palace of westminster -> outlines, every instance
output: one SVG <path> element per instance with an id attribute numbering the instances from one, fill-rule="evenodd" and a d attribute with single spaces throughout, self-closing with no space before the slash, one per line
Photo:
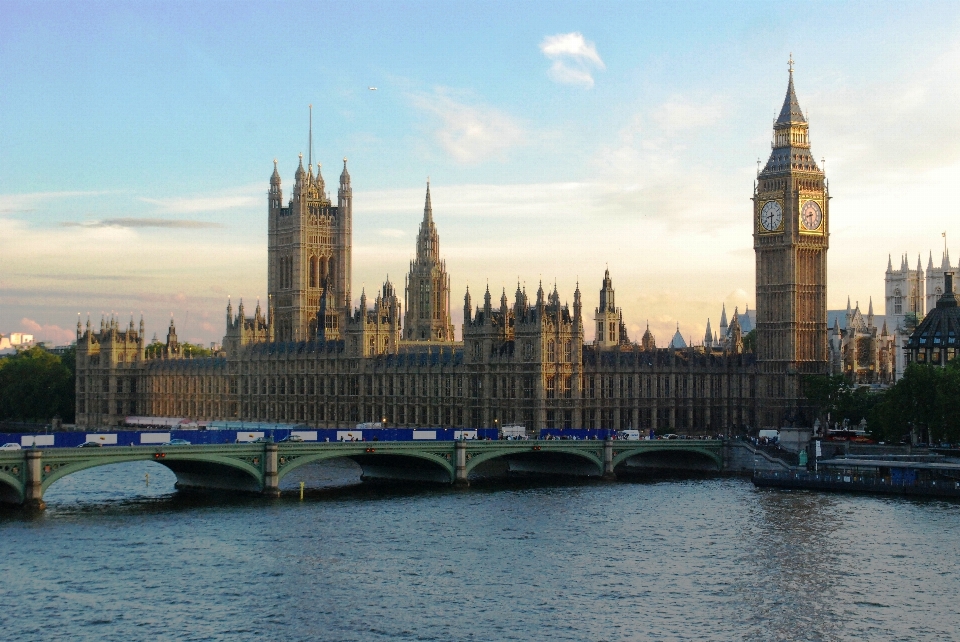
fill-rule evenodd
<path id="1" fill-rule="evenodd" d="M 461 341 L 456 340 L 450 313 L 450 280 L 440 250 L 428 183 L 414 259 L 404 283 L 404 303 L 389 280 L 371 302 L 363 292 L 358 309 L 351 309 L 352 187 L 345 159 L 334 205 L 319 170 L 299 164 L 287 205 L 275 161 L 268 193 L 268 305 L 249 316 L 243 306 L 227 305 L 222 351 L 209 358 L 185 357 L 172 322 L 161 350 L 147 352 L 143 322 L 124 328 L 114 319 L 77 328 L 76 414 L 78 426 L 115 426 L 131 416 L 303 424 L 320 427 L 351 427 L 361 422 L 382 422 L 388 426 L 492 427 L 520 423 L 529 429 L 581 427 L 724 433 L 736 428 L 777 426 L 814 420 L 800 392 L 803 375 L 843 372 L 858 382 L 884 383 L 898 367 L 896 331 L 903 332 L 903 319 L 923 306 L 922 270 L 887 268 L 888 312 L 881 331 L 874 326 L 872 303 L 866 320 L 858 308 L 828 324 L 826 275 L 830 220 L 828 183 L 810 151 L 808 125 L 794 92 L 792 65 L 785 100 L 773 127 L 772 153 L 755 181 L 752 210 L 756 273 L 755 349 L 744 350 L 744 314 L 723 315 L 719 337 L 708 330 L 703 345 L 688 347 L 677 341 L 658 347 L 648 327 L 639 344 L 629 340 L 608 271 L 603 278 L 597 307 L 586 319 L 580 289 L 574 290 L 572 307 L 562 303 L 556 287 L 548 294 L 541 286 L 531 299 L 519 284 L 510 301 L 505 290 L 497 302 L 488 290 L 476 298 L 466 290 Z M 584 342 L 584 323 L 593 323 L 597 333 L 593 343 Z"/>

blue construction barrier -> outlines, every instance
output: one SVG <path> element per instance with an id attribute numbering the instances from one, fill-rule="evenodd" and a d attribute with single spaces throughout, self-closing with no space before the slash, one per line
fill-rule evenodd
<path id="1" fill-rule="evenodd" d="M 540 438 L 543 439 L 550 437 L 554 439 L 599 440 L 603 440 L 611 438 L 615 436 L 617 431 L 610 429 L 600 429 L 548 428 L 540 429 Z"/>
<path id="2" fill-rule="evenodd" d="M 77 447 L 88 441 L 97 441 L 104 446 L 159 445 L 174 439 L 182 439 L 196 445 L 230 444 L 240 442 L 251 442 L 263 437 L 278 442 L 295 433 L 307 442 L 380 441 L 451 441 L 462 438 L 467 439 L 494 440 L 498 439 L 498 430 L 493 428 L 470 429 L 438 428 L 377 428 L 345 429 L 312 428 L 305 426 L 245 423 L 245 429 L 167 430 L 63 432 L 41 434 L 27 433 L 0 433 L 0 443 L 16 443 L 25 448 L 30 446 L 59 448 Z"/>

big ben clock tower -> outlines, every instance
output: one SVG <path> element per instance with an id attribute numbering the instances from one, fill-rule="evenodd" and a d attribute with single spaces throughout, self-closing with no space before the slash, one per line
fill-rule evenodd
<path id="1" fill-rule="evenodd" d="M 773 128 L 772 153 L 758 177 L 753 199 L 754 245 L 756 258 L 757 358 L 760 375 L 758 394 L 762 409 L 762 425 L 779 427 L 786 421 L 797 419 L 802 404 L 800 385 L 802 374 L 827 374 L 828 360 L 826 297 L 826 278 L 829 231 L 829 195 L 823 171 L 817 165 L 810 151 L 808 124 L 799 106 L 793 83 L 793 62 L 791 56 L 788 88 L 782 108 Z"/>

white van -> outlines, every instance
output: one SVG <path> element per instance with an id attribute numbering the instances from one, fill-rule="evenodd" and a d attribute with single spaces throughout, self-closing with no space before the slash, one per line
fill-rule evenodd
<path id="1" fill-rule="evenodd" d="M 500 431 L 502 439 L 526 439 L 526 429 L 524 425 L 518 424 L 514 424 L 512 425 L 506 425 L 502 426 Z"/>
<path id="2" fill-rule="evenodd" d="M 622 430 L 617 433 L 619 439 L 624 440 L 640 440 L 640 434 L 638 430 Z"/>

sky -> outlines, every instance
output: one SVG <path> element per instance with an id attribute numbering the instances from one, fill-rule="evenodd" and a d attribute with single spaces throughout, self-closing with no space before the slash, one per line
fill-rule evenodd
<path id="1" fill-rule="evenodd" d="M 751 200 L 758 159 L 768 158 L 773 121 L 782 106 L 792 52 L 796 90 L 810 127 L 813 155 L 824 160 L 832 195 L 827 307 L 872 300 L 883 313 L 883 276 L 889 254 L 940 263 L 946 236 L 954 266 L 960 256 L 957 193 L 960 164 L 960 2 L 655 3 L 651 2 L 85 2 L 0 2 L 0 333 L 21 331 L 58 345 L 73 340 L 78 313 L 96 323 L 104 313 L 146 318 L 147 334 L 163 337 L 172 314 L 181 340 L 206 343 L 222 339 L 226 302 L 266 300 L 267 189 L 275 158 L 288 196 L 300 153 L 308 156 L 308 105 L 313 104 L 313 158 L 332 189 L 346 157 L 354 188 L 353 296 L 377 291 L 387 277 L 401 287 L 414 251 L 428 176 L 442 255 L 452 280 L 451 312 L 459 335 L 464 290 L 514 293 L 518 282 L 533 296 L 540 282 L 570 303 L 578 281 L 590 319 L 608 267 L 631 339 L 638 341 L 647 323 L 663 346 L 677 329 L 693 343 L 701 342 L 708 318 L 716 329 L 722 308 L 755 308 Z"/>

